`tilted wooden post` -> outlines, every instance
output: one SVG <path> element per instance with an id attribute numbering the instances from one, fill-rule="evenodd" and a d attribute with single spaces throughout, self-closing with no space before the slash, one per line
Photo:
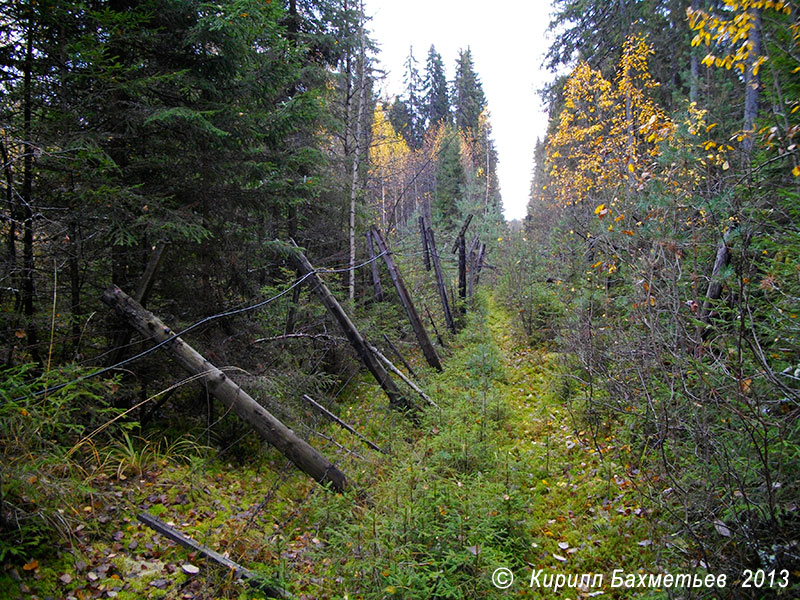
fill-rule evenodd
<path id="1" fill-rule="evenodd" d="M 379 229 L 373 228 L 372 234 L 381 252 L 393 283 L 408 317 L 418 342 L 429 365 L 442 372 L 442 366 L 439 358 L 424 327 L 413 302 L 406 288 L 403 280 L 390 251 Z"/>
<path id="2" fill-rule="evenodd" d="M 472 298 L 474 294 L 474 289 L 476 277 L 476 248 L 479 242 L 479 235 L 476 234 L 471 243 L 467 253 L 467 297 Z"/>
<path id="3" fill-rule="evenodd" d="M 416 410 L 415 406 L 404 397 L 386 370 L 373 354 L 364 339 L 336 299 L 318 275 L 309 261 L 299 250 L 295 250 L 292 257 L 299 271 L 304 275 L 309 274 L 309 284 L 312 290 L 317 293 L 321 301 L 341 327 L 348 340 L 356 351 L 359 357 L 388 396 L 391 406 L 404 410 Z"/>
<path id="4" fill-rule="evenodd" d="M 152 251 L 145 269 L 140 279 L 133 297 L 138 302 L 144 306 L 147 302 L 148 297 L 152 288 L 156 273 L 161 262 L 167 243 L 163 241 L 160 241 L 152 247 Z M 114 341 L 114 349 L 109 355 L 106 364 L 113 365 L 119 362 L 122 357 L 125 350 L 128 346 L 131 338 L 131 333 L 130 329 L 126 329 L 118 335 Z"/>
<path id="5" fill-rule="evenodd" d="M 437 338 L 438 342 L 442 347 L 447 347 L 443 339 L 440 334 L 435 322 L 427 306 L 424 306 L 425 310 Z"/>
<path id="6" fill-rule="evenodd" d="M 174 333 L 163 322 L 116 286 L 111 286 L 104 293 L 103 302 L 109 306 L 133 328 L 141 334 L 157 343 L 167 342 L 164 346 L 181 366 L 191 374 L 199 376 L 199 380 L 207 385 L 208 390 L 230 410 L 254 428 L 261 437 L 276 448 L 299 468 L 320 483 L 330 483 L 336 491 L 343 491 L 347 485 L 345 475 L 316 450 L 270 413 L 239 386 Z"/>
<path id="7" fill-rule="evenodd" d="M 428 244 L 426 230 L 425 220 L 423 216 L 419 217 L 420 234 L 422 242 L 423 254 L 423 260 L 426 271 L 430 271 L 431 267 Z"/>
<path id="8" fill-rule="evenodd" d="M 457 236 L 451 251 L 453 254 L 457 252 L 459 247 L 459 239 L 464 237 L 467 229 L 473 217 L 472 213 L 468 214 L 462 227 Z"/>
<path id="9" fill-rule="evenodd" d="M 411 366 L 404 357 L 396 346 L 387 335 L 383 332 L 383 336 L 390 348 L 399 359 L 412 376 L 417 377 L 417 375 Z"/>
<path id="10" fill-rule="evenodd" d="M 467 272 L 465 239 L 462 234 L 458 239 L 458 250 L 459 272 L 459 296 L 462 300 L 466 300 L 467 286 Z M 461 309 L 462 313 L 466 310 L 462 303 Z"/>
<path id="11" fill-rule="evenodd" d="M 372 231 L 370 229 L 365 233 L 369 258 L 372 261 L 370 265 L 373 283 L 376 299 L 377 301 L 382 302 L 384 298 L 379 273 L 378 262 L 374 260 L 375 256 L 374 248 L 373 246 Z"/>
<path id="12" fill-rule="evenodd" d="M 450 308 L 445 284 L 438 253 L 436 247 L 434 234 L 432 228 L 426 228 L 427 238 L 437 282 L 437 286 L 442 304 L 446 323 L 452 332 L 456 334 L 456 326 Z"/>
<path id="13" fill-rule="evenodd" d="M 483 260 L 485 255 L 486 245 L 485 243 L 481 243 L 479 247 L 478 254 L 476 261 L 475 280 L 475 285 L 479 284 L 479 277 L 484 264 Z"/>

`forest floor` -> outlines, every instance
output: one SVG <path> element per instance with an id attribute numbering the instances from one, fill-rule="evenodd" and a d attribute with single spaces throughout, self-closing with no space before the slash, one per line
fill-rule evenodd
<path id="1" fill-rule="evenodd" d="M 640 475 L 632 465 L 611 459 L 629 452 L 615 437 L 612 423 L 601 433 L 582 430 L 571 406 L 560 398 L 559 358 L 542 347 L 531 348 L 514 335 L 509 314 L 491 298 L 481 298 L 449 352 L 444 373 L 427 372 L 419 381 L 439 407 L 427 409 L 416 424 L 387 410 L 380 389 L 363 378 L 339 405 L 339 414 L 387 450 L 386 456 L 365 448 L 352 452 L 328 449 L 351 479 L 350 492 L 329 494 L 300 475 L 275 452 L 248 465 L 209 461 L 205 455 L 145 442 L 122 444 L 107 467 L 86 480 L 87 500 L 79 505 L 64 504 L 62 536 L 70 541 L 17 565 L 7 564 L 0 573 L 0 598 L 162 598 L 261 597 L 260 593 L 230 582 L 230 576 L 136 522 L 136 513 L 144 509 L 252 570 L 267 573 L 298 598 L 532 598 L 647 597 L 645 591 L 611 587 L 612 572 L 661 573 L 659 516 L 641 504 L 635 486 Z M 320 423 L 320 432 L 343 446 L 356 447 L 356 441 Z M 553 591 L 558 575 L 578 585 Z"/>

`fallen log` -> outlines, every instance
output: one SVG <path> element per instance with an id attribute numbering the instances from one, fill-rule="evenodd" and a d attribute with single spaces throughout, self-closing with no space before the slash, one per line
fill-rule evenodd
<path id="1" fill-rule="evenodd" d="M 111 286 L 104 292 L 103 301 L 139 333 L 157 343 L 164 343 L 164 347 L 187 372 L 198 376 L 212 394 L 244 421 L 251 425 L 262 438 L 276 448 L 299 468 L 321 484 L 330 483 L 335 490 L 341 492 L 346 488 L 346 476 L 315 449 L 276 418 L 220 370 L 186 343 L 154 315 L 145 309 L 116 286 Z"/>
<path id="2" fill-rule="evenodd" d="M 287 599 L 292 597 L 288 592 L 267 582 L 261 575 L 242 566 L 230 559 L 220 554 L 179 531 L 149 513 L 143 512 L 137 515 L 138 520 L 158 533 L 186 548 L 201 554 L 211 561 L 233 572 L 233 576 L 244 581 L 253 587 L 257 588 L 271 598 Z"/>

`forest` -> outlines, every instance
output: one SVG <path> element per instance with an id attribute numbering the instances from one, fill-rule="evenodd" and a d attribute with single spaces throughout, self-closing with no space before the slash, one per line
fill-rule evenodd
<path id="1" fill-rule="evenodd" d="M 548 54 L 508 67 L 547 70 L 552 76 L 540 95 L 548 111 L 547 133 L 535 143 L 526 218 L 505 221 L 491 108 L 469 46 L 447 65 L 434 39 L 419 62 L 410 48 L 395 95 L 381 92 L 380 46 L 364 4 L 355 0 L 20 0 L 0 4 L 0 599 L 170 598 L 421 599 L 500 598 L 798 598 L 800 587 L 800 5 L 779 0 L 552 0 Z"/>

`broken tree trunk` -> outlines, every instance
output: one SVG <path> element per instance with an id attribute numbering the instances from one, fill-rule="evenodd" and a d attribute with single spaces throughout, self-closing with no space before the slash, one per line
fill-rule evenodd
<path id="1" fill-rule="evenodd" d="M 393 283 L 408 317 L 418 342 L 429 365 L 441 372 L 442 366 L 439 358 L 424 327 L 413 302 L 405 286 L 404 282 L 391 253 L 379 229 L 373 228 L 372 234 L 381 252 Z"/>
<path id="2" fill-rule="evenodd" d="M 369 258 L 370 260 L 371 272 L 376 299 L 378 302 L 382 302 L 384 298 L 379 273 L 378 262 L 375 259 L 375 254 L 373 244 L 373 235 L 371 230 L 368 230 L 365 234 Z"/>
<path id="3" fill-rule="evenodd" d="M 200 381 L 206 384 L 209 391 L 229 409 L 254 428 L 263 439 L 275 447 L 300 469 L 322 484 L 329 482 L 336 491 L 343 491 L 347 485 L 345 475 L 316 450 L 277 419 L 233 381 L 180 338 L 153 314 L 145 309 L 116 286 L 110 286 L 103 295 L 103 301 L 128 323 L 134 329 L 151 340 L 164 346 L 181 366 L 191 374 L 199 376 Z"/>
<path id="4" fill-rule="evenodd" d="M 427 238 L 436 277 L 437 286 L 442 304 L 446 323 L 452 332 L 456 334 L 456 328 L 450 308 L 443 274 L 438 254 L 436 247 L 434 234 L 432 228 L 426 228 Z"/>
<path id="5" fill-rule="evenodd" d="M 423 216 L 420 216 L 419 219 L 420 234 L 422 242 L 423 256 L 423 260 L 426 271 L 430 271 L 431 267 L 428 244 L 426 230 L 425 220 Z"/>
<path id="6" fill-rule="evenodd" d="M 361 360 L 387 395 L 392 406 L 404 410 L 414 410 L 415 406 L 406 399 L 400 391 L 383 366 L 372 353 L 363 337 L 357 329 L 336 299 L 321 279 L 309 261 L 297 248 L 292 257 L 297 267 L 301 273 L 310 275 L 309 284 L 319 297 L 322 303 L 338 323 Z"/>
<path id="7" fill-rule="evenodd" d="M 285 590 L 275 587 L 264 581 L 259 574 L 243 567 L 232 560 L 220 554 L 179 531 L 149 513 L 143 512 L 137 515 L 138 520 L 158 533 L 186 548 L 201 554 L 211 561 L 231 571 L 235 578 L 241 578 L 253 587 L 255 587 L 272 598 L 287 598 L 291 597 Z"/>
<path id="8" fill-rule="evenodd" d="M 310 404 L 327 418 L 358 438 L 370 447 L 382 453 L 386 453 L 381 448 L 358 432 L 351 426 L 311 398 L 311 397 L 303 393 L 302 397 Z"/>

